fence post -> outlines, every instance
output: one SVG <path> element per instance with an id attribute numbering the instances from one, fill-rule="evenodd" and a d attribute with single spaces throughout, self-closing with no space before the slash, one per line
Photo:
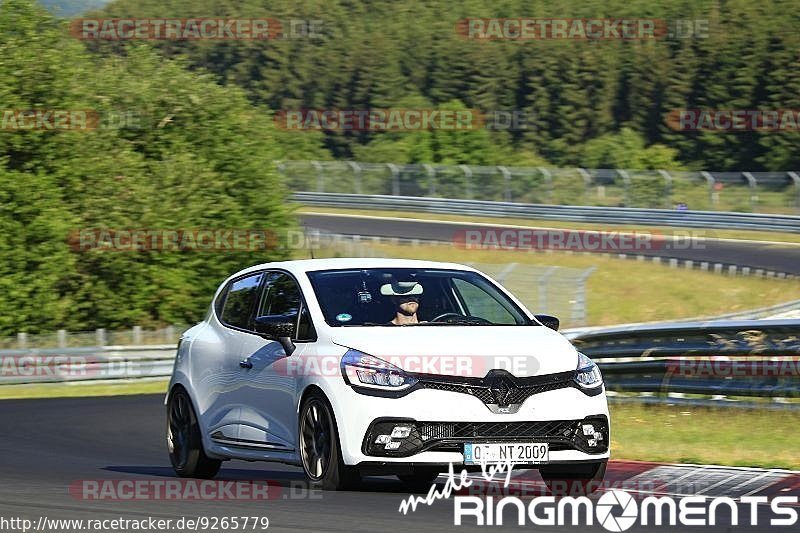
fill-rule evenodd
<path id="1" fill-rule="evenodd" d="M 62 329 L 58 329 L 60 330 L 57 330 L 57 344 L 58 348 L 66 348 L 67 346 L 67 334 L 66 330 Z"/>
<path id="2" fill-rule="evenodd" d="M 504 192 L 503 196 L 505 202 L 512 202 L 512 197 L 510 185 L 511 179 L 511 174 L 509 170 L 504 166 L 497 166 L 498 170 L 503 174 L 504 182 Z"/>
<path id="3" fill-rule="evenodd" d="M 572 310 L 572 327 L 585 325 L 587 317 L 587 310 L 586 283 L 589 277 L 596 268 L 597 267 L 591 267 L 585 271 L 580 277 L 577 284 L 577 289 L 576 300 Z"/>
<path id="4" fill-rule="evenodd" d="M 174 326 L 170 325 L 168 325 L 165 329 L 165 336 L 166 344 L 170 344 L 176 341 L 174 339 L 175 337 L 175 330 Z"/>
<path id="5" fill-rule="evenodd" d="M 624 203 L 625 207 L 631 207 L 630 196 L 630 177 L 626 170 L 616 169 L 617 174 L 623 179 L 624 189 Z"/>
<path id="6" fill-rule="evenodd" d="M 800 176 L 797 172 L 791 171 L 786 173 L 794 184 L 796 193 L 795 200 L 795 206 L 798 211 L 800 211 Z"/>
<path id="7" fill-rule="evenodd" d="M 436 195 L 436 171 L 431 164 L 424 164 L 423 167 L 428 175 L 429 181 L 429 190 L 428 194 L 432 197 Z"/>
<path id="8" fill-rule="evenodd" d="M 472 182 L 472 176 L 473 174 L 471 168 L 467 165 L 459 165 L 459 169 L 460 168 L 464 174 L 466 181 L 466 193 L 467 199 L 473 199 Z"/>
<path id="9" fill-rule="evenodd" d="M 555 266 L 552 266 L 547 268 L 541 276 L 538 281 L 539 310 L 535 312 L 542 313 L 547 313 L 548 299 L 548 280 L 552 274 L 556 272 L 559 267 Z"/>
<path id="10" fill-rule="evenodd" d="M 362 194 L 361 166 L 356 162 L 349 161 L 348 164 L 354 172 L 355 190 L 356 194 Z"/>
<path id="11" fill-rule="evenodd" d="M 588 200 L 590 197 L 590 190 L 591 184 L 593 180 L 591 175 L 586 169 L 582 168 L 577 168 L 577 170 L 582 177 L 584 181 L 584 199 Z"/>
<path id="12" fill-rule="evenodd" d="M 716 206 L 718 203 L 718 195 L 715 195 L 714 187 L 716 182 L 714 177 L 710 173 L 706 171 L 702 171 L 701 175 L 706 181 L 708 185 L 710 202 L 712 206 Z"/>
<path id="13" fill-rule="evenodd" d="M 388 167 L 392 174 L 391 178 L 392 192 L 393 196 L 400 196 L 399 181 L 399 170 L 398 166 L 392 163 L 387 163 L 387 167 Z"/>
<path id="14" fill-rule="evenodd" d="M 536 169 L 544 175 L 547 191 L 547 202 L 552 204 L 553 200 L 553 184 L 552 173 L 547 169 L 543 167 L 539 167 Z"/>
<path id="15" fill-rule="evenodd" d="M 510 263 L 498 274 L 496 279 L 499 283 L 504 285 L 506 278 L 510 273 L 517 265 L 517 263 Z"/>
<path id="16" fill-rule="evenodd" d="M 28 344 L 27 339 L 27 333 L 25 332 L 18 332 L 17 335 L 17 340 L 18 348 L 22 349 L 26 349 Z"/>
<path id="17" fill-rule="evenodd" d="M 142 330 L 141 326 L 134 326 L 132 330 L 132 344 L 135 345 L 140 345 L 142 342 Z"/>
<path id="18" fill-rule="evenodd" d="M 758 201 L 757 186 L 757 182 L 754 176 L 749 172 L 743 172 L 742 175 L 748 182 L 749 187 L 751 192 L 750 197 L 750 206 L 753 211 L 756 209 Z"/>
<path id="19" fill-rule="evenodd" d="M 671 175 L 665 170 L 658 170 L 659 173 L 664 179 L 665 184 L 664 189 L 664 206 L 667 210 L 671 208 L 672 184 L 673 180 Z"/>
<path id="20" fill-rule="evenodd" d="M 325 188 L 324 178 L 322 166 L 318 161 L 311 161 L 310 163 L 315 170 L 316 174 L 316 192 L 324 192 Z"/>
<path id="21" fill-rule="evenodd" d="M 101 347 L 106 346 L 107 342 L 106 331 L 104 328 L 99 328 L 95 330 L 96 342 L 96 346 Z"/>

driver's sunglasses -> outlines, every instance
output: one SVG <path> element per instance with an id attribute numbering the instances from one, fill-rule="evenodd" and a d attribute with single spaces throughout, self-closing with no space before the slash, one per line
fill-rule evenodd
<path id="1" fill-rule="evenodd" d="M 400 304 L 411 302 L 419 303 L 419 297 L 417 296 L 400 296 L 399 295 L 398 300 Z"/>

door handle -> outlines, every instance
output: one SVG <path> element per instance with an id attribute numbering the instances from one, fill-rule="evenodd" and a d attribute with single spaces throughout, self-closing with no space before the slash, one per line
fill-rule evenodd
<path id="1" fill-rule="evenodd" d="M 252 369 L 253 365 L 249 360 L 250 359 L 246 359 L 239 362 L 239 365 L 241 368 Z"/>

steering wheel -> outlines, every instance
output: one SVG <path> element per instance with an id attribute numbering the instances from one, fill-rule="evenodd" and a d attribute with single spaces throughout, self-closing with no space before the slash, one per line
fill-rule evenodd
<path id="1" fill-rule="evenodd" d="M 433 322 L 449 322 L 445 319 L 453 319 L 473 321 L 480 324 L 492 324 L 492 322 L 486 319 L 479 317 L 462 315 L 458 313 L 454 312 L 447 312 L 439 315 L 430 320 Z"/>

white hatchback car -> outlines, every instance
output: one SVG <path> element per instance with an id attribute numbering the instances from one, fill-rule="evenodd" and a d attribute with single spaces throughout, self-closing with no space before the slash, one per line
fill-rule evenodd
<path id="1" fill-rule="evenodd" d="M 360 258 L 304 260 L 259 264 L 236 273 L 219 286 L 205 319 L 182 335 L 167 398 L 167 442 L 171 461 L 178 476 L 213 477 L 225 459 L 276 461 L 301 466 L 310 480 L 326 489 L 353 487 L 363 475 L 395 475 L 409 484 L 428 484 L 452 464 L 478 470 L 484 463 L 513 462 L 516 468 L 536 468 L 552 488 L 554 480 L 569 480 L 590 491 L 603 479 L 609 454 L 609 416 L 602 378 L 597 366 L 557 333 L 558 319 L 533 315 L 497 282 L 465 265 L 409 260 Z"/>

